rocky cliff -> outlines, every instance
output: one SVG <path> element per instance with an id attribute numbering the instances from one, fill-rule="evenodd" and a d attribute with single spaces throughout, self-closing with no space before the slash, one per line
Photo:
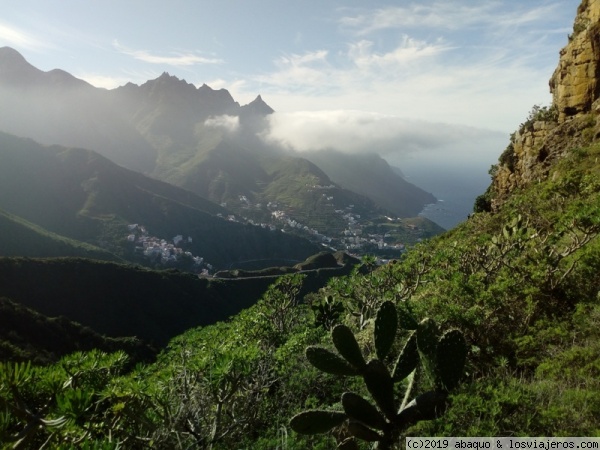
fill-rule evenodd
<path id="1" fill-rule="evenodd" d="M 549 82 L 553 100 L 551 107 L 534 107 L 527 119 L 511 137 L 510 144 L 501 156 L 498 164 L 492 171 L 493 180 L 488 193 L 491 208 L 496 210 L 513 190 L 537 181 L 545 177 L 552 162 L 561 157 L 577 146 L 587 144 L 600 137 L 600 128 L 597 123 L 600 112 L 600 0 L 583 0 L 578 8 L 572 33 L 569 37 L 569 42 L 561 51 L 558 65 Z"/>

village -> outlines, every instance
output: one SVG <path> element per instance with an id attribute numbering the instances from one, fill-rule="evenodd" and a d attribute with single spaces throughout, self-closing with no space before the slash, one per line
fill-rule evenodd
<path id="1" fill-rule="evenodd" d="M 405 242 L 398 242 L 397 236 L 389 232 L 380 233 L 372 232 L 368 233 L 364 230 L 373 228 L 373 222 L 363 219 L 360 214 L 354 212 L 354 205 L 350 204 L 343 209 L 335 209 L 334 213 L 342 217 L 346 227 L 337 235 L 327 235 L 293 218 L 286 206 L 276 202 L 268 202 L 266 207 L 269 212 L 272 222 L 268 223 L 255 221 L 244 217 L 243 222 L 267 228 L 274 232 L 277 228 L 283 232 L 296 233 L 333 251 L 342 250 L 354 253 L 359 255 L 364 254 L 390 251 L 394 254 L 398 255 L 404 251 L 406 246 Z M 401 218 L 382 217 L 382 221 L 397 228 L 401 225 L 411 235 L 412 241 L 420 241 L 418 227 L 408 224 L 403 224 Z M 246 196 L 239 196 L 240 202 L 246 210 L 253 208 L 258 209 L 262 208 L 262 204 L 258 203 L 254 205 Z M 311 186 L 311 190 L 323 190 L 332 189 L 336 186 L 322 186 L 317 185 Z M 329 202 L 333 201 L 334 197 L 328 193 L 320 194 Z M 230 215 L 227 220 L 238 221 L 237 216 Z"/>
<path id="2" fill-rule="evenodd" d="M 257 220 L 233 214 L 224 215 L 220 213 L 216 215 L 228 221 L 248 224 L 272 231 L 298 234 L 332 251 L 342 250 L 357 256 L 369 254 L 376 255 L 390 255 L 398 258 L 406 249 L 406 243 L 398 241 L 400 236 L 406 238 L 408 234 L 411 243 L 420 241 L 420 230 L 416 226 L 404 223 L 402 219 L 384 216 L 375 220 L 366 220 L 354 211 L 354 205 L 350 204 L 343 208 L 333 210 L 334 214 L 342 218 L 343 228 L 337 235 L 327 235 L 301 222 L 292 216 L 289 208 L 277 202 L 267 202 L 266 207 L 267 214 L 263 214 L 263 220 Z M 167 267 L 183 268 L 203 276 L 210 276 L 214 271 L 213 266 L 205 261 L 203 257 L 194 255 L 183 248 L 193 242 L 193 237 L 178 235 L 169 240 L 150 235 L 146 227 L 139 224 L 129 224 L 128 229 L 127 241 L 135 245 L 134 251 L 150 263 Z M 242 211 L 258 210 L 265 211 L 265 205 L 260 203 L 253 204 L 245 195 L 239 195 L 239 201 Z M 323 198 L 331 205 L 334 198 L 328 193 L 322 193 Z M 334 186 L 311 186 L 315 190 L 332 190 Z"/>
<path id="3" fill-rule="evenodd" d="M 135 244 L 134 252 L 144 257 L 149 262 L 171 267 L 188 266 L 194 272 L 203 276 L 208 276 L 213 270 L 213 266 L 205 261 L 203 257 L 195 256 L 190 252 L 183 249 L 179 245 L 185 243 L 192 244 L 192 237 L 184 238 L 181 234 L 172 238 L 171 242 L 149 234 L 147 229 L 144 225 L 134 224 L 128 224 L 128 230 L 127 241 L 131 243 Z"/>

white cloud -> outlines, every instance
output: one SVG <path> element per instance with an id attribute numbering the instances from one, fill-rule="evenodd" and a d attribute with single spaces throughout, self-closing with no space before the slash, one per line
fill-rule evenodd
<path id="1" fill-rule="evenodd" d="M 297 54 L 291 54 L 282 56 L 273 62 L 279 70 L 266 75 L 261 75 L 257 77 L 257 82 L 271 86 L 277 86 L 286 89 L 294 90 L 308 87 L 312 90 L 319 90 L 321 86 L 328 86 L 328 82 L 329 74 L 332 69 L 328 62 L 328 52 L 324 50 L 311 51 L 301 55 Z"/>
<path id="2" fill-rule="evenodd" d="M 126 76 L 120 77 L 116 77 L 97 74 L 87 73 L 74 73 L 73 75 L 79 78 L 84 80 L 89 83 L 93 86 L 100 88 L 113 89 L 126 84 L 132 80 Z"/>
<path id="3" fill-rule="evenodd" d="M 239 116 L 222 115 L 220 116 L 212 116 L 206 119 L 204 123 L 205 127 L 221 128 L 231 133 L 236 132 L 239 127 Z"/>
<path id="4" fill-rule="evenodd" d="M 487 143 L 494 142 L 490 151 L 497 155 L 501 150 L 495 144 L 508 141 L 508 136 L 494 131 L 444 123 L 436 123 L 356 110 L 330 110 L 328 111 L 304 111 L 288 113 L 273 113 L 268 118 L 270 128 L 261 137 L 268 142 L 278 144 L 295 151 L 313 151 L 332 149 L 348 153 L 375 152 L 383 156 L 406 155 L 416 153 L 438 154 L 453 157 L 458 154 L 448 154 L 449 150 L 481 148 Z"/>
<path id="5" fill-rule="evenodd" d="M 511 6 L 507 8 L 506 2 L 492 1 L 471 4 L 444 0 L 428 4 L 418 3 L 413 3 L 407 6 L 391 6 L 344 16 L 339 19 L 339 24 L 344 28 L 352 30 L 358 35 L 365 35 L 387 29 L 417 29 L 429 28 L 440 30 L 456 30 L 474 27 L 489 27 L 494 30 L 500 27 L 511 27 L 545 20 L 551 14 L 559 8 L 557 2 L 531 8 L 525 4 L 515 7 Z"/>
<path id="6" fill-rule="evenodd" d="M 201 56 L 196 53 L 186 52 L 175 52 L 175 54 L 170 56 L 163 56 L 154 54 L 146 50 L 136 50 L 130 49 L 122 45 L 117 40 L 113 40 L 113 45 L 118 51 L 122 53 L 144 62 L 154 64 L 164 64 L 174 66 L 190 66 L 200 64 L 219 64 L 223 63 L 223 59 L 213 58 L 209 58 Z"/>
<path id="7" fill-rule="evenodd" d="M 4 43 L 7 45 L 20 49 L 38 50 L 52 47 L 49 43 L 38 38 L 34 35 L 30 33 L 13 26 L 5 24 L 0 22 L 0 43 Z"/>
<path id="8" fill-rule="evenodd" d="M 436 122 L 451 122 L 512 132 L 534 104 L 548 104 L 551 100 L 547 82 L 558 60 L 558 51 L 567 41 L 567 33 L 564 29 L 564 17 L 558 17 L 558 1 L 530 3 L 443 1 L 403 2 L 398 6 L 376 9 L 343 9 L 338 33 L 344 36 L 346 42 L 337 47 L 321 48 L 303 53 L 286 55 L 275 60 L 273 70 L 249 79 L 244 89 L 255 95 L 258 90 L 276 111 L 317 110 L 333 108 L 377 111 L 384 114 L 408 116 Z M 564 37 L 557 32 L 557 23 L 564 32 Z"/>
<path id="9" fill-rule="evenodd" d="M 403 66 L 421 59 L 435 56 L 450 48 L 440 41 L 436 43 L 429 43 L 417 40 L 404 34 L 401 44 L 390 51 L 378 53 L 374 51 L 374 42 L 367 40 L 363 40 L 349 45 L 348 58 L 360 68 L 367 68 L 382 69 L 397 66 Z"/>

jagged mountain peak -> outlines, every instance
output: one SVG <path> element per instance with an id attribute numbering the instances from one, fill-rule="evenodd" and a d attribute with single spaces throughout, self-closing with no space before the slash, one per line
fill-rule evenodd
<path id="1" fill-rule="evenodd" d="M 144 82 L 140 87 L 144 88 L 148 88 L 152 89 L 156 87 L 181 88 L 194 88 L 195 91 L 195 86 L 183 79 L 181 79 L 174 75 L 170 75 L 168 71 L 164 71 L 160 76 L 154 79 Z"/>
<path id="2" fill-rule="evenodd" d="M 266 115 L 271 114 L 275 112 L 262 98 L 260 93 L 253 101 L 246 105 L 242 107 L 244 111 L 249 111 L 253 113 L 257 113 L 261 115 Z"/>

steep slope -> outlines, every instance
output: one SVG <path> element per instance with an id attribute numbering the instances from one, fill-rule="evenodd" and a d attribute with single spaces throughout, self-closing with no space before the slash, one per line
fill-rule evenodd
<path id="1" fill-rule="evenodd" d="M 223 219 L 215 214 L 228 215 L 226 210 L 189 192 L 120 167 L 92 151 L 59 147 L 43 147 L 31 141 L 0 133 L 0 208 L 57 234 L 104 248 L 123 257 L 131 257 L 131 244 L 126 248 L 127 224 L 142 224 L 155 236 L 168 239 L 181 234 L 192 238 L 189 248 L 191 252 L 202 257 L 216 267 L 224 267 L 237 260 L 284 258 L 302 260 L 317 251 L 317 247 L 302 239 Z"/>
<path id="2" fill-rule="evenodd" d="M 579 107 L 557 94 L 551 108 L 533 111 L 500 159 L 491 188 L 479 202 L 479 211 L 452 231 L 419 245 L 393 264 L 354 273 L 318 292 L 321 304 L 313 297 L 312 310 L 302 305 L 281 310 L 282 298 L 292 305 L 297 298 L 292 285 L 283 283 L 261 302 L 225 323 L 194 329 L 172 340 L 157 364 L 118 379 L 129 390 L 103 396 L 94 413 L 66 429 L 39 429 L 38 442 L 71 442 L 85 438 L 93 428 L 98 440 L 126 441 L 132 437 L 121 430 L 135 429 L 137 439 L 151 439 L 159 447 L 216 445 L 225 448 L 274 448 L 283 443 L 291 448 L 333 448 L 350 430 L 374 440 L 377 432 L 360 423 L 315 436 L 287 432 L 291 417 L 308 407 L 341 412 L 340 395 L 348 390 L 347 378 L 316 371 L 304 355 L 306 346 L 332 347 L 331 325 L 343 322 L 360 343 L 370 343 L 376 335 L 388 337 L 372 321 L 383 301 L 391 301 L 402 316 L 402 325 L 386 357 L 376 366 L 369 362 L 367 383 L 352 383 L 351 389 L 374 406 L 365 409 L 390 411 L 390 393 L 398 403 L 406 393 L 393 390 L 387 367 L 399 358 L 410 369 L 423 362 L 420 350 L 436 348 L 437 362 L 449 361 L 448 365 L 423 364 L 423 370 L 414 370 L 406 397 L 421 405 L 444 394 L 432 379 L 456 363 L 455 353 L 440 351 L 454 347 L 449 339 L 457 328 L 467 338 L 467 362 L 448 403 L 430 415 L 415 413 L 423 419 L 394 438 L 400 446 L 405 436 L 567 436 L 598 437 L 600 410 L 600 138 L 597 125 L 600 110 Z M 580 23 L 592 28 L 600 22 L 600 1 L 582 1 L 574 32 L 585 33 Z M 22 261 L 13 261 L 0 268 L 1 285 L 30 275 Z M 18 385 L 39 403 L 48 404 L 43 378 L 39 381 L 32 377 L 32 385 Z M 27 429 L 27 422 L 9 409 L 5 422 L 12 437 Z M 343 366 L 317 350 L 311 359 L 314 365 L 335 373 Z M 6 383 L 0 393 L 8 405 L 22 405 L 16 389 Z M 374 413 L 368 422 L 376 429 L 389 427 Z M 573 77 L 591 87 L 597 82 L 587 75 Z M 17 290 L 31 292 L 39 286 L 21 282 Z M 561 71 L 568 75 L 574 68 L 561 57 Z M 342 352 L 345 358 L 358 365 L 356 352 Z M 354 339 L 343 339 L 334 333 L 337 349 Z M 47 417 L 59 417 L 64 413 L 56 406 Z M 349 413 L 353 403 L 346 394 L 343 405 Z M 138 415 L 121 413 L 125 407 L 137 408 Z M 84 387 L 106 395 L 108 390 L 89 385 Z M 431 337 L 438 333 L 444 336 L 437 345 Z M 140 390 L 144 393 L 143 408 L 138 407 Z M 54 281 L 49 270 L 41 280 Z M 576 47 L 566 47 L 575 55 L 581 54 Z M 390 325 L 382 315 L 377 324 Z M 166 421 L 164 411 L 175 412 Z M 408 339 L 414 346 L 401 346 Z"/>
<path id="3" fill-rule="evenodd" d="M 382 207 L 401 217 L 410 217 L 418 215 L 426 204 L 435 203 L 436 199 L 432 194 L 428 193 L 408 182 L 388 165 L 385 160 L 376 154 L 349 155 L 334 151 L 320 151 L 309 153 L 303 152 L 303 156 L 317 165 L 330 177 L 332 181 L 347 189 L 370 198 Z"/>
<path id="4" fill-rule="evenodd" d="M 584 0 L 579 7 L 572 34 L 569 37 L 569 43 L 561 50 L 558 66 L 550 80 L 550 89 L 553 95 L 553 101 L 550 107 L 534 107 L 528 118 L 512 136 L 510 143 L 500 158 L 493 174 L 493 181 L 485 200 L 490 204 L 486 207 L 497 208 L 509 197 L 510 193 L 547 177 L 550 168 L 557 161 L 569 154 L 572 149 L 586 145 L 598 138 L 600 130 L 598 118 L 600 93 L 600 48 L 598 44 L 600 36 L 600 2 L 596 0 Z"/>
<path id="5" fill-rule="evenodd" d="M 0 361 L 30 361 L 36 364 L 48 364 L 56 361 L 63 356 L 78 351 L 87 351 L 98 349 L 107 352 L 122 350 L 129 354 L 133 361 L 150 360 L 157 351 L 134 338 L 111 338 L 103 336 L 64 317 L 48 317 L 22 305 L 0 296 Z"/>
<path id="6" fill-rule="evenodd" d="M 256 303 L 281 273 L 267 275 L 263 272 L 253 274 L 248 272 L 236 279 L 202 278 L 175 270 L 157 271 L 128 265 L 74 258 L 31 259 L 27 258 L 0 258 L 0 298 L 4 297 L 48 317 L 64 316 L 68 319 L 90 328 L 95 332 L 114 338 L 133 336 L 159 347 L 166 345 L 170 339 L 193 327 L 204 326 L 223 321 Z M 302 263 L 302 270 L 316 269 L 304 273 L 301 293 L 314 292 L 326 284 L 330 278 L 348 274 L 359 261 L 337 253 L 334 258 L 342 259 L 341 264 L 335 263 L 330 267 L 314 264 L 314 257 Z"/>
<path id="7" fill-rule="evenodd" d="M 310 163 L 300 155 L 292 156 L 283 152 L 265 148 L 265 143 L 255 136 L 267 126 L 263 117 L 274 112 L 259 95 L 252 103 L 240 107 L 224 89 L 216 91 L 205 85 L 197 89 L 192 85 L 165 73 L 160 77 L 138 86 L 131 84 L 116 90 L 113 94 L 117 102 L 125 96 L 129 99 L 123 110 L 129 109 L 132 122 L 140 133 L 157 148 L 158 156 L 153 176 L 183 187 L 218 203 L 224 203 L 238 213 L 266 221 L 271 220 L 267 209 L 247 211 L 247 203 L 265 205 L 270 202 L 277 202 L 289 208 L 290 216 L 312 228 L 333 234 L 343 231 L 343 221 L 332 212 L 336 209 L 342 209 L 351 204 L 361 204 L 361 215 L 372 216 L 382 213 L 369 195 L 377 192 L 382 188 L 393 187 L 379 197 L 395 198 L 407 207 L 398 207 L 403 216 L 416 215 L 422 209 L 424 197 L 430 202 L 433 197 L 408 183 L 397 183 L 392 187 L 369 182 L 372 178 L 383 179 L 376 166 L 369 173 L 362 169 L 363 165 L 349 157 L 340 160 L 337 164 L 344 167 L 348 165 L 353 177 L 365 180 L 361 185 L 370 187 L 357 194 L 336 186 L 333 209 L 318 205 L 322 209 L 318 214 L 326 219 L 315 219 L 318 199 L 308 186 L 320 185 L 329 186 L 334 184 L 315 162 Z"/>
<path id="8" fill-rule="evenodd" d="M 143 172 L 150 172 L 154 166 L 156 157 L 156 150 L 144 140 L 142 136 L 125 121 L 119 109 L 115 109 L 110 102 L 105 90 L 96 88 L 81 80 L 59 69 L 44 72 L 31 65 L 14 49 L 3 46 L 0 50 L 0 99 L 3 106 L 0 110 L 0 130 L 21 136 L 31 138 L 44 144 L 58 144 L 66 146 L 87 148 L 98 151 L 118 164 Z"/>
<path id="9" fill-rule="evenodd" d="M 21 218 L 0 210 L 0 252 L 0 256 L 52 257 L 66 256 L 81 257 L 111 261 L 118 261 L 122 259 L 113 254 L 92 245 L 64 237 L 48 231 L 36 225 Z"/>
<path id="10" fill-rule="evenodd" d="M 44 260 L 13 258 L 0 258 L 0 297 L 5 297 L 49 317 L 63 316 L 110 337 L 133 336 L 161 346 L 166 344 L 168 340 L 189 328 L 223 320 L 256 302 L 273 279 L 265 278 L 229 281 L 202 279 L 195 276 L 171 271 L 160 272 L 118 264 L 79 259 L 67 259 L 59 258 Z"/>

